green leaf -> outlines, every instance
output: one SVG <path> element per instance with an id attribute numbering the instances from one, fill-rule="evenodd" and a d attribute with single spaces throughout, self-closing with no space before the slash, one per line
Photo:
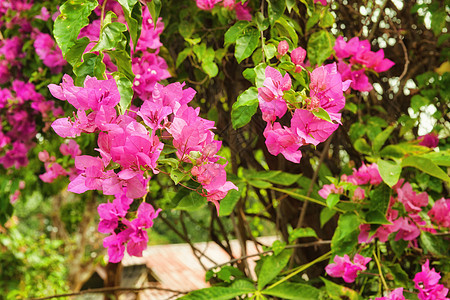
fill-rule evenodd
<path id="1" fill-rule="evenodd" d="M 331 281 L 325 279 L 321 277 L 321 279 L 325 284 L 325 288 L 328 295 L 331 299 L 336 300 L 346 299 L 351 300 L 359 300 L 363 298 L 356 292 L 357 291 L 351 289 L 344 286 L 339 285 Z"/>
<path id="2" fill-rule="evenodd" d="M 431 233 L 424 231 L 422 231 L 420 237 L 420 242 L 423 248 L 423 249 L 432 254 L 435 256 L 440 257 L 448 256 L 450 253 L 450 243 L 444 239 L 440 238 L 436 236 Z"/>
<path id="3" fill-rule="evenodd" d="M 391 190 L 392 189 L 385 184 L 380 184 L 377 188 L 373 189 L 369 194 L 370 199 L 369 210 L 372 211 L 377 211 L 385 218 L 384 216 L 386 215 L 391 195 Z M 387 223 L 374 223 L 377 224 L 389 224 Z M 374 222 L 370 222 L 367 219 L 368 223 L 372 223 Z"/>
<path id="4" fill-rule="evenodd" d="M 296 0 L 286 0 L 286 6 L 287 8 L 289 13 L 291 13 L 292 10 L 295 6 L 296 8 Z"/>
<path id="5" fill-rule="evenodd" d="M 315 11 L 311 14 L 313 15 L 309 18 L 308 19 L 306 25 L 306 32 L 307 32 L 318 23 L 320 18 L 320 14 L 317 12 Z"/>
<path id="6" fill-rule="evenodd" d="M 244 78 L 251 82 L 254 86 L 255 85 L 256 73 L 254 69 L 255 68 L 248 68 L 244 70 L 242 74 Z"/>
<path id="7" fill-rule="evenodd" d="M 250 24 L 250 22 L 246 21 L 237 21 L 233 26 L 229 28 L 225 34 L 224 38 L 224 42 L 225 46 L 229 44 L 234 43 L 236 42 L 238 38 L 242 36 L 244 31 Z"/>
<path id="8" fill-rule="evenodd" d="M 390 187 L 394 186 L 398 181 L 402 170 L 401 162 L 391 161 L 379 159 L 377 162 L 378 167 L 381 177 L 386 184 Z"/>
<path id="9" fill-rule="evenodd" d="M 162 3 L 161 5 L 161 0 L 152 0 L 151 2 L 147 2 L 147 5 L 151 16 L 155 27 L 156 27 L 157 20 L 159 16 L 161 9 Z"/>
<path id="10" fill-rule="evenodd" d="M 217 76 L 219 70 L 217 64 L 213 62 L 202 62 L 202 68 L 207 74 L 210 78 Z"/>
<path id="11" fill-rule="evenodd" d="M 337 255 L 342 256 L 345 254 L 351 253 L 353 249 L 358 243 L 359 228 L 360 222 L 358 218 L 355 214 L 351 213 L 346 213 L 341 215 L 338 222 L 338 225 L 332 239 L 331 246 L 332 252 L 333 250 L 333 255 Z"/>
<path id="12" fill-rule="evenodd" d="M 282 16 L 284 12 L 286 7 L 286 3 L 285 0 L 267 0 L 268 4 L 268 11 L 269 21 L 272 26 L 273 26 L 276 21 Z"/>
<path id="13" fill-rule="evenodd" d="M 121 73 L 117 72 L 116 71 L 113 75 L 117 85 L 121 99 L 119 104 L 123 114 L 128 108 L 129 108 L 133 97 L 133 84 L 126 76 Z"/>
<path id="14" fill-rule="evenodd" d="M 248 294 L 254 292 L 254 290 L 247 287 L 236 288 L 228 287 L 221 287 L 215 286 L 217 287 L 212 287 L 193 291 L 182 297 L 177 299 L 182 300 L 212 300 L 210 299 L 219 300 L 229 300 L 235 297 Z"/>
<path id="15" fill-rule="evenodd" d="M 235 52 L 235 56 L 239 64 L 243 60 L 251 55 L 257 47 L 259 43 L 260 35 L 257 29 L 253 27 L 249 27 L 244 30 L 242 35 L 236 40 Z"/>
<path id="16" fill-rule="evenodd" d="M 403 159 L 402 163 L 402 167 L 414 167 L 428 174 L 438 178 L 449 183 L 450 183 L 450 177 L 438 166 L 431 160 L 427 158 L 419 156 L 410 156 Z"/>
<path id="17" fill-rule="evenodd" d="M 125 19 L 128 25 L 129 33 L 130 31 L 130 36 L 133 42 L 134 48 L 135 49 L 141 32 L 142 22 L 142 11 L 141 4 L 136 0 L 117 0 L 121 5 L 124 12 Z"/>
<path id="18" fill-rule="evenodd" d="M 170 178 L 175 182 L 173 183 L 177 184 L 183 180 L 186 176 L 186 174 L 181 171 L 177 169 L 172 169 L 170 173 Z"/>
<path id="19" fill-rule="evenodd" d="M 82 56 L 87 46 L 90 42 L 89 38 L 87 37 L 83 37 L 75 42 L 75 43 L 67 52 L 65 56 L 65 59 L 73 66 L 81 62 Z"/>
<path id="20" fill-rule="evenodd" d="M 296 46 L 298 43 L 298 36 L 294 28 L 294 26 L 293 22 L 283 15 L 283 16 L 276 21 L 276 23 L 280 24 L 288 34 L 290 37 L 294 46 Z"/>
<path id="21" fill-rule="evenodd" d="M 256 21 L 258 28 L 259 31 L 263 31 L 267 29 L 269 29 L 268 28 L 270 24 L 268 19 L 264 17 L 264 16 L 261 12 L 257 12 L 256 15 Z"/>
<path id="22" fill-rule="evenodd" d="M 206 198 L 198 194 L 197 192 L 191 191 L 191 192 L 186 195 L 186 196 L 182 198 L 178 205 L 175 209 L 183 210 L 188 211 L 193 211 L 198 209 L 204 206 L 207 202 Z"/>
<path id="23" fill-rule="evenodd" d="M 378 153 L 381 148 L 389 137 L 393 131 L 393 130 L 397 127 L 392 125 L 390 126 L 389 126 L 375 137 L 372 144 L 372 149 L 374 153 Z"/>
<path id="24" fill-rule="evenodd" d="M 322 13 L 319 25 L 320 27 L 325 28 L 333 26 L 335 19 L 334 17 L 328 9 L 324 9 L 322 12 Z"/>
<path id="25" fill-rule="evenodd" d="M 95 51 L 110 50 L 117 47 L 117 45 L 125 36 L 121 34 L 128 29 L 125 24 L 117 22 L 112 23 L 108 24 L 102 28 L 99 39 L 98 43 L 93 47 L 91 51 L 93 52 Z"/>
<path id="26" fill-rule="evenodd" d="M 262 189 L 267 189 L 273 186 L 272 185 L 272 184 L 266 181 L 261 180 L 249 179 L 248 182 L 251 185 L 257 188 Z"/>
<path id="27" fill-rule="evenodd" d="M 411 107 L 415 113 L 418 113 L 422 107 L 429 104 L 429 99 L 421 95 L 414 95 L 411 99 Z"/>
<path id="28" fill-rule="evenodd" d="M 277 48 L 272 44 L 266 44 L 268 45 L 264 45 L 263 49 L 267 60 L 268 58 L 269 60 L 274 57 L 277 52 Z"/>
<path id="29" fill-rule="evenodd" d="M 355 150 L 356 150 L 361 153 L 370 155 L 372 150 L 368 143 L 367 142 L 364 138 L 359 138 L 354 142 L 354 146 Z"/>
<path id="30" fill-rule="evenodd" d="M 350 126 L 349 135 L 352 142 L 353 143 L 358 139 L 362 137 L 363 137 L 366 132 L 366 127 L 364 124 L 357 122 L 359 123 L 354 123 Z"/>
<path id="31" fill-rule="evenodd" d="M 265 63 L 260 63 L 254 68 L 256 75 L 256 81 L 255 79 L 256 87 L 258 88 L 263 86 L 263 83 L 265 79 L 265 70 L 267 66 Z"/>
<path id="32" fill-rule="evenodd" d="M 291 243 L 298 239 L 299 238 L 310 237 L 314 237 L 319 238 L 313 228 L 308 227 L 306 228 L 297 228 L 291 232 L 289 234 L 289 243 Z"/>
<path id="33" fill-rule="evenodd" d="M 320 226 L 323 227 L 336 213 L 336 211 L 327 207 L 325 207 L 321 210 L 320 217 Z"/>
<path id="34" fill-rule="evenodd" d="M 228 216 L 233 212 L 235 206 L 239 200 L 241 196 L 242 192 L 246 187 L 246 183 L 241 182 L 237 184 L 238 190 L 231 189 L 233 190 L 228 191 L 227 196 L 220 201 L 220 203 L 219 216 L 223 217 Z"/>
<path id="35" fill-rule="evenodd" d="M 345 105 L 345 109 L 353 113 L 354 114 L 356 114 L 358 110 L 358 106 L 355 103 L 351 102 L 347 102 Z M 359 123 L 354 123 L 354 124 L 358 124 L 363 125 Z"/>
<path id="36" fill-rule="evenodd" d="M 65 2 L 60 8 L 61 13 L 55 20 L 53 33 L 56 41 L 64 56 L 64 58 L 67 52 L 76 42 L 81 29 L 89 24 L 89 20 L 88 18 L 92 11 L 98 6 L 98 2 L 95 0 L 71 0 Z"/>
<path id="37" fill-rule="evenodd" d="M 315 116 L 326 121 L 331 122 L 333 122 L 332 121 L 327 111 L 320 107 L 319 107 L 317 111 L 316 110 L 312 111 Z"/>
<path id="38" fill-rule="evenodd" d="M 266 179 L 266 180 L 272 183 L 280 185 L 289 186 L 295 183 L 302 175 L 303 174 L 294 174 L 283 172 L 281 172 L 277 175 Z"/>
<path id="39" fill-rule="evenodd" d="M 286 243 L 282 241 L 278 240 L 275 240 L 272 245 L 271 247 L 275 256 L 279 255 L 285 248 L 286 247 Z"/>
<path id="40" fill-rule="evenodd" d="M 327 198 L 326 201 L 327 207 L 331 209 L 338 203 L 339 203 L 340 197 L 340 196 L 341 195 L 337 194 L 330 193 Z"/>
<path id="41" fill-rule="evenodd" d="M 95 77 L 100 80 L 106 79 L 103 77 L 106 70 L 106 67 L 102 60 L 103 58 L 103 54 L 97 55 L 93 53 L 87 53 L 83 55 L 83 62 L 78 64 L 74 67 L 73 71 L 77 77 L 76 82 L 77 85 L 82 85 L 86 76 Z"/>
<path id="42" fill-rule="evenodd" d="M 263 263 L 260 270 L 259 269 L 257 287 L 259 291 L 265 286 L 279 274 L 288 263 L 292 253 L 291 249 L 282 251 L 279 255 L 264 256 Z"/>
<path id="43" fill-rule="evenodd" d="M 394 240 L 394 235 L 391 235 L 390 239 L 389 237 L 389 242 L 393 251 L 394 252 L 396 257 L 398 258 L 402 257 L 403 254 L 409 243 L 409 242 L 402 239 L 401 239 L 397 241 Z"/>
<path id="44" fill-rule="evenodd" d="M 384 214 L 377 210 L 370 210 L 372 211 L 368 211 L 365 215 L 365 220 L 367 224 L 391 224 L 391 222 L 389 222 Z"/>
<path id="45" fill-rule="evenodd" d="M 188 56 L 192 54 L 192 49 L 190 48 L 185 48 L 185 49 L 181 51 L 178 55 L 176 62 L 176 68 L 178 68 L 181 64 Z"/>
<path id="46" fill-rule="evenodd" d="M 321 65 L 326 59 L 330 57 L 333 52 L 333 46 L 334 48 L 335 38 L 328 31 L 322 30 L 312 34 L 308 41 L 307 49 L 308 55 L 312 65 Z"/>
<path id="47" fill-rule="evenodd" d="M 438 152 L 434 152 L 426 153 L 421 156 L 431 160 L 436 164 L 440 166 L 450 167 L 450 149 L 446 149 L 448 150 Z"/>
<path id="48" fill-rule="evenodd" d="M 284 282 L 271 288 L 263 290 L 262 294 L 278 297 L 282 299 L 303 300 L 316 300 L 320 298 L 320 290 L 310 285 L 300 283 L 290 282 Z"/>
<path id="49" fill-rule="evenodd" d="M 131 63 L 131 59 L 128 52 L 124 50 L 111 50 L 106 52 L 110 57 L 117 67 L 119 72 L 123 74 L 131 81 L 133 81 L 135 76 L 132 70 Z"/>
<path id="50" fill-rule="evenodd" d="M 256 112 L 258 105 L 258 92 L 255 87 L 251 87 L 245 91 L 240 95 L 238 97 L 237 101 L 233 104 L 232 109 L 231 115 L 233 127 L 235 129 L 240 128 L 247 124 L 251 119 Z"/>
<path id="51" fill-rule="evenodd" d="M 440 34 L 445 26 L 446 24 L 447 13 L 444 8 L 440 8 L 440 9 L 432 13 L 431 18 L 431 28 L 433 32 L 436 36 Z"/>

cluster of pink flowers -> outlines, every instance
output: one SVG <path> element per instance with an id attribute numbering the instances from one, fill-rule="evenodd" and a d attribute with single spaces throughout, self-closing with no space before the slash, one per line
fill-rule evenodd
<path id="1" fill-rule="evenodd" d="M 44 59 L 43 64 L 50 67 L 53 72 L 60 71 L 61 66 L 65 64 L 59 49 L 55 45 L 50 35 L 42 33 L 30 25 L 30 19 L 43 18 L 41 9 L 41 15 L 30 15 L 31 2 L 26 1 L 3 1 L 0 5 L 0 30 L 6 34 L 16 33 L 16 36 L 5 36 L 0 41 L 0 83 L 5 88 L 0 88 L 0 108 L 2 117 L 0 119 L 0 163 L 5 168 L 19 168 L 28 165 L 28 153 L 34 145 L 36 133 L 41 130 L 46 131 L 50 125 L 49 121 L 53 116 L 62 115 L 62 109 L 54 107 L 54 101 L 47 101 L 41 94 L 37 92 L 34 84 L 29 82 L 25 75 L 23 61 L 34 55 L 34 51 L 30 53 L 23 51 L 24 42 L 30 40 L 35 40 L 34 45 L 39 58 Z M 44 127 L 40 126 L 41 121 L 44 121 Z M 10 30 L 6 32 L 5 28 Z M 51 68 L 58 67 L 58 69 Z"/>
<path id="2" fill-rule="evenodd" d="M 336 64 L 330 64 L 316 68 L 310 73 L 309 96 L 302 103 L 288 104 L 283 96 L 285 92 L 291 90 L 292 85 L 291 78 L 287 72 L 283 77 L 280 72 L 274 68 L 267 66 L 265 72 L 265 79 L 262 86 L 258 90 L 259 106 L 262 112 L 262 117 L 267 123 L 264 134 L 268 151 L 273 155 L 283 154 L 287 160 L 298 163 L 302 156 L 300 147 L 308 144 L 317 145 L 325 140 L 338 128 L 341 118 L 340 110 L 345 106 L 345 98 L 343 94 L 351 82 L 342 82 L 341 76 L 337 71 Z M 295 66 L 300 66 L 305 58 L 306 52 L 300 46 L 291 53 Z M 285 115 L 289 108 L 291 115 L 291 126 L 282 126 L 277 120 Z M 320 109 L 326 110 L 332 122 L 319 118 L 313 114 Z M 281 46 L 281 56 L 286 53 L 286 47 Z"/>
<path id="3" fill-rule="evenodd" d="M 239 20 L 251 21 L 252 19 L 251 11 L 249 7 L 247 7 L 247 6 L 249 2 L 248 1 L 243 4 L 240 0 L 196 0 L 197 7 L 200 9 L 205 10 L 212 10 L 215 6 L 217 4 L 221 2 L 224 7 L 231 10 L 234 10 L 236 14 L 236 18 Z"/>
<path id="4" fill-rule="evenodd" d="M 62 72 L 62 67 L 68 63 L 63 59 L 62 53 L 60 49 L 56 44 L 53 38 L 49 34 L 38 32 L 34 42 L 34 46 L 36 50 L 36 53 L 46 66 L 50 68 L 51 72 L 55 74 Z"/>
<path id="5" fill-rule="evenodd" d="M 386 215 L 387 220 L 392 223 L 382 225 L 370 236 L 370 224 L 361 224 L 360 228 L 359 243 L 369 243 L 376 237 L 382 242 L 388 241 L 390 234 L 396 233 L 394 241 L 402 240 L 415 242 L 421 231 L 435 232 L 420 215 L 423 209 L 429 205 L 429 197 L 426 192 L 416 193 L 410 184 L 402 179 L 392 188 L 398 197 L 391 197 L 388 209 Z M 365 185 L 378 186 L 382 181 L 376 164 L 367 165 L 363 164 L 358 170 L 353 169 L 353 174 L 349 175 L 342 175 L 341 182 L 350 183 L 357 188 L 353 188 L 348 196 L 355 201 L 360 201 L 366 198 L 366 190 L 361 186 Z M 435 202 L 431 210 L 428 211 L 428 215 L 433 223 L 441 227 L 450 228 L 450 200 L 443 198 Z M 318 194 L 325 199 L 331 194 L 343 194 L 346 192 L 343 185 L 328 184 L 323 186 Z M 400 215 L 400 211 L 405 211 L 404 215 Z"/>
<path id="6" fill-rule="evenodd" d="M 354 257 L 354 262 L 351 261 L 348 255 L 345 254 L 344 257 L 336 256 L 334 258 L 334 263 L 329 264 L 325 269 L 328 275 L 332 277 L 338 277 L 336 278 L 342 277 L 345 282 L 349 283 L 354 282 L 360 271 L 364 271 L 368 268 L 366 267 L 367 263 L 371 261 L 371 258 L 365 257 L 361 255 L 357 254 Z"/>
<path id="7" fill-rule="evenodd" d="M 158 55 L 161 47 L 160 36 L 164 29 L 164 24 L 160 17 L 157 21 L 156 26 L 154 26 L 153 20 L 147 7 L 148 6 L 144 6 L 142 12 L 142 26 L 140 36 L 136 44 L 136 51 L 132 51 L 132 70 L 135 75 L 133 86 L 134 91 L 136 96 L 142 98 L 150 97 L 156 83 L 167 78 L 172 77 L 168 70 L 168 66 L 166 62 L 162 57 Z M 87 26 L 82 29 L 78 38 L 87 37 L 92 41 L 85 49 L 85 53 L 90 51 L 95 45 L 100 35 L 100 19 L 96 19 Z M 124 22 L 125 20 L 122 9 L 119 3 L 108 1 L 105 10 L 114 12 L 118 17 L 117 22 Z M 104 53 L 104 62 L 109 72 L 113 72 L 118 69 L 111 61 L 108 54 Z M 97 7 L 94 12 L 100 17 L 101 10 Z M 101 0 L 100 5 L 104 2 Z"/>
<path id="8" fill-rule="evenodd" d="M 73 166 L 66 170 L 60 163 L 56 162 L 56 157 L 49 154 L 47 150 L 44 150 L 39 153 L 38 157 L 40 161 L 44 162 L 46 172 L 38 176 L 43 182 L 51 183 L 60 176 L 69 176 L 69 179 L 74 179 L 78 174 Z M 81 151 L 79 146 L 75 140 L 69 140 L 68 143 L 61 144 L 59 149 L 62 155 L 71 157 L 73 160 L 77 156 L 81 155 Z"/>
<path id="9" fill-rule="evenodd" d="M 424 265 L 422 265 L 422 271 L 416 274 L 414 278 L 415 288 L 419 290 L 418 297 L 421 300 L 450 300 L 446 297 L 450 289 L 444 287 L 444 285 L 438 283 L 440 278 L 441 278 L 440 273 L 436 272 L 434 268 L 430 270 L 429 261 L 428 258 Z"/>
<path id="10" fill-rule="evenodd" d="M 174 83 L 167 86 L 156 84 L 151 97 L 144 99 L 144 102 L 135 115 L 117 115 L 115 107 L 121 99 L 114 80 L 99 80 L 87 76 L 83 87 L 76 87 L 69 76 L 65 75 L 62 85 L 50 85 L 49 89 L 56 98 L 69 101 L 78 111 L 72 118 L 62 118 L 55 121 L 52 126 L 56 133 L 63 137 L 74 137 L 84 133 L 99 132 L 97 150 L 101 157 L 81 155 L 75 157 L 75 166 L 79 171 L 79 175 L 70 182 L 68 190 L 77 193 L 82 193 L 88 190 L 101 190 L 106 195 L 121 195 L 120 199 L 127 198 L 126 202 L 136 198 L 142 198 L 147 192 L 147 185 L 150 178 L 149 172 L 158 173 L 157 162 L 164 145 L 156 134 L 160 132 L 167 139 L 171 136 L 180 161 L 194 164 L 191 173 L 203 187 L 204 192 L 198 191 L 218 207 L 218 201 L 226 196 L 229 189 L 237 189 L 234 184 L 226 180 L 225 166 L 217 162 L 220 157 L 216 155 L 221 146 L 221 142 L 215 141 L 213 132 L 214 122 L 199 117 L 199 109 L 195 109 L 187 105 L 196 94 L 192 88 L 184 89 L 182 84 Z M 109 167 L 115 164 L 121 169 L 117 172 Z M 150 130 L 135 119 L 139 116 Z M 123 235 L 120 235 L 119 240 L 124 244 Z M 114 249 L 122 248 L 116 245 Z M 142 253 L 129 250 L 133 253 Z"/>
<path id="11" fill-rule="evenodd" d="M 391 293 L 390 292 L 388 296 L 384 297 L 380 297 L 375 299 L 376 300 L 406 300 L 406 299 L 403 295 L 403 288 L 396 288 Z"/>
<path id="12" fill-rule="evenodd" d="M 141 203 L 137 211 L 137 218 L 131 221 L 126 217 L 129 207 L 133 200 L 125 196 L 124 193 L 119 192 L 116 196 L 113 202 L 103 203 L 98 206 L 98 212 L 101 219 L 98 228 L 99 232 L 104 233 L 111 233 L 111 235 L 105 238 L 103 244 L 108 250 L 109 261 L 113 263 L 117 263 L 121 261 L 124 255 L 126 245 L 128 254 L 132 256 L 142 256 L 142 252 L 147 248 L 148 236 L 146 229 L 153 226 L 153 221 L 158 215 L 161 209 L 155 211 L 152 205 L 145 202 Z M 115 232 L 119 229 L 118 233 Z"/>
<path id="13" fill-rule="evenodd" d="M 420 234 L 421 230 L 432 231 L 432 229 L 427 227 L 427 224 L 418 213 L 422 211 L 422 208 L 427 206 L 429 202 L 428 195 L 426 192 L 418 194 L 414 192 L 411 185 L 407 182 L 402 186 L 403 181 L 399 181 L 399 183 L 392 188 L 397 192 L 397 198 L 392 197 L 389 206 L 387 213 L 387 220 L 393 224 L 381 225 L 373 235 L 369 238 L 370 224 L 361 224 L 360 227 L 361 232 L 359 238 L 359 242 L 370 242 L 376 237 L 382 242 L 386 242 L 391 234 L 396 232 L 395 241 L 402 239 L 406 241 L 415 241 Z M 406 215 L 401 217 L 399 215 L 399 211 L 392 208 L 397 203 L 401 203 L 406 211 Z"/>
<path id="14" fill-rule="evenodd" d="M 46 101 L 42 95 L 35 91 L 35 87 L 32 83 L 28 83 L 18 80 L 14 80 L 10 88 L 0 89 L 0 109 L 2 113 L 0 129 L 0 163 L 5 168 L 9 168 L 13 167 L 18 168 L 28 165 L 28 151 L 35 145 L 34 138 L 37 132 L 37 128 L 36 121 L 39 116 L 45 120 L 52 114 L 57 115 L 62 113 L 61 109 L 55 109 L 53 101 Z"/>
<path id="15" fill-rule="evenodd" d="M 368 70 L 372 70 L 378 73 L 386 71 L 391 68 L 395 63 L 384 57 L 384 52 L 382 48 L 376 52 L 370 51 L 370 43 L 366 40 L 360 41 L 358 37 L 354 37 L 347 42 L 345 42 L 343 37 L 339 36 L 336 40 L 334 48 L 336 56 L 339 60 L 338 65 L 338 70 L 344 80 L 348 79 L 352 81 L 351 85 L 352 89 L 360 91 L 369 91 L 374 89 L 365 73 Z"/>
<path id="16" fill-rule="evenodd" d="M 415 288 L 419 291 L 417 295 L 418 299 L 423 300 L 449 300 L 450 298 L 447 297 L 449 289 L 444 287 L 444 285 L 438 283 L 441 277 L 440 273 L 436 272 L 434 268 L 430 270 L 430 263 L 428 258 L 423 266 L 422 264 L 422 271 L 416 274 L 413 280 L 415 284 Z M 403 288 L 397 288 L 388 295 L 384 297 L 377 298 L 374 300 L 406 300 L 403 294 Z"/>

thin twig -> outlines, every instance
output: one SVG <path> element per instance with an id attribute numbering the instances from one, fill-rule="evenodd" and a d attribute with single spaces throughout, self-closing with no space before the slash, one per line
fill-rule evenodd
<path id="1" fill-rule="evenodd" d="M 158 218 L 160 218 L 170 229 L 187 243 L 190 244 L 191 248 L 195 251 L 199 253 L 204 257 L 212 263 L 215 264 L 217 263 L 209 257 L 204 254 L 204 252 L 195 247 L 189 239 L 189 238 L 185 236 L 172 224 L 165 218 L 161 215 L 159 215 Z"/>
<path id="2" fill-rule="evenodd" d="M 333 135 L 334 134 L 332 134 L 325 143 L 324 148 L 319 159 L 319 162 L 317 167 L 313 174 L 310 185 L 307 192 L 306 196 L 309 198 L 313 190 L 316 179 L 317 179 L 320 168 L 325 158 L 328 153 L 329 148 Z M 304 221 L 304 219 L 306 215 L 307 208 L 309 201 L 305 200 L 303 204 L 296 228 L 300 228 L 302 225 Z"/>
<path id="3" fill-rule="evenodd" d="M 34 298 L 29 299 L 32 300 L 43 300 L 61 297 L 76 296 L 91 293 L 99 293 L 123 291 L 124 292 L 131 291 L 129 292 L 151 289 L 170 292 L 176 293 L 177 295 L 182 294 L 186 294 L 189 292 L 185 291 L 181 291 L 164 288 L 157 287 L 151 286 L 148 286 L 144 287 L 137 288 L 133 287 L 118 287 L 90 289 L 85 290 L 77 292 L 63 294 L 59 294 L 50 296 Z"/>
<path id="4" fill-rule="evenodd" d="M 404 53 L 405 63 L 403 71 L 398 80 L 399 82 L 400 83 L 403 78 L 406 74 L 408 69 L 409 63 L 410 63 L 408 54 L 407 49 L 403 41 L 403 37 L 398 31 L 395 25 L 392 21 L 391 18 L 388 18 L 390 24 L 393 28 L 396 34 L 397 34 L 398 40 L 400 44 L 402 47 Z"/>
<path id="5" fill-rule="evenodd" d="M 227 262 L 214 266 L 209 269 L 210 270 L 224 266 L 238 261 L 257 256 L 269 253 L 274 252 L 274 250 L 269 250 L 258 253 L 242 256 L 238 258 L 233 259 Z M 318 241 L 300 244 L 293 245 L 289 245 L 285 246 L 285 249 L 298 248 L 304 248 L 319 245 L 331 244 L 331 240 L 321 240 L 323 241 Z"/>

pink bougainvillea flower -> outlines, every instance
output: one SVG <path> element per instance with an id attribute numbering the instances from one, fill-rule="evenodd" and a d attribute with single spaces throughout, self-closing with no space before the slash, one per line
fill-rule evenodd
<path id="1" fill-rule="evenodd" d="M 62 52 L 56 44 L 52 37 L 48 34 L 43 33 L 39 33 L 36 38 L 34 44 L 35 50 L 36 48 L 36 53 L 46 66 L 47 66 L 51 69 L 52 73 L 57 73 L 61 72 L 63 66 L 67 64 L 62 55 Z"/>
<path id="2" fill-rule="evenodd" d="M 297 149 L 303 145 L 301 138 L 290 128 L 286 127 L 282 128 L 278 122 L 275 122 L 273 126 L 268 125 L 264 133 L 266 140 L 266 145 L 268 150 L 272 155 L 276 156 L 281 153 L 286 159 L 295 163 L 299 163 L 301 159 L 302 155 L 301 151 Z"/>
<path id="3" fill-rule="evenodd" d="M 244 21 L 251 21 L 252 19 L 251 11 L 250 7 L 247 7 L 247 6 L 249 2 L 248 1 L 243 4 L 242 5 L 241 1 L 237 1 L 234 8 L 236 14 L 236 18 L 239 20 Z"/>
<path id="4" fill-rule="evenodd" d="M 398 201 L 403 204 L 407 212 L 416 212 L 416 213 L 421 211 L 423 207 L 427 206 L 429 201 L 428 194 L 425 192 L 418 194 L 413 191 L 411 184 L 407 182 L 401 188 L 397 188 L 398 197 Z"/>
<path id="5" fill-rule="evenodd" d="M 295 72 L 299 73 L 302 69 L 302 66 L 306 56 L 306 50 L 301 47 L 296 47 L 291 53 L 291 59 L 292 63 L 294 63 L 296 67 Z"/>
<path id="6" fill-rule="evenodd" d="M 289 45 L 288 45 L 287 41 L 283 40 L 281 41 L 280 41 L 278 45 L 277 50 L 279 54 L 279 57 L 281 57 L 288 53 L 289 49 Z"/>
<path id="7" fill-rule="evenodd" d="M 450 228 L 450 199 L 446 199 L 442 198 L 435 202 L 432 208 L 428 213 L 428 214 L 433 222 L 434 222 L 438 225 L 443 227 Z"/>
<path id="8" fill-rule="evenodd" d="M 421 136 L 417 139 L 421 142 L 418 144 L 429 148 L 433 148 L 432 149 L 437 147 L 439 143 L 439 139 L 437 134 L 432 132 L 423 136 Z"/>
<path id="9" fill-rule="evenodd" d="M 424 265 L 422 265 L 422 271 L 416 274 L 414 278 L 415 288 L 419 290 L 418 298 L 421 300 L 448 300 L 447 296 L 449 289 L 444 287 L 444 285 L 438 283 L 441 277 L 440 273 L 436 272 L 434 268 L 430 270 L 428 258 Z"/>
<path id="10" fill-rule="evenodd" d="M 382 181 L 381 175 L 379 173 L 378 169 L 378 165 L 374 163 L 375 164 L 368 165 L 368 166 L 363 163 L 361 167 L 357 170 L 354 167 L 353 172 L 353 174 L 347 177 L 347 181 L 355 184 L 356 185 L 362 185 L 370 183 L 370 184 L 375 185 L 380 184 Z"/>
<path id="11" fill-rule="evenodd" d="M 410 241 L 416 239 L 420 234 L 420 230 L 410 219 L 405 217 L 401 217 L 394 221 L 393 224 L 392 229 L 391 227 L 392 232 L 397 232 L 396 236 L 395 237 L 395 241 L 402 239 L 406 241 Z"/>
<path id="12" fill-rule="evenodd" d="M 327 4 L 327 0 L 314 0 L 314 3 L 318 3 L 318 2 L 322 4 L 324 6 L 328 5 Z"/>
<path id="13" fill-rule="evenodd" d="M 341 76 L 337 71 L 337 67 L 336 63 L 320 66 L 312 71 L 310 77 L 310 98 L 317 97 L 320 101 L 320 107 L 327 111 L 330 116 L 331 120 L 339 122 L 341 117 L 339 111 L 343 109 L 345 105 L 345 98 L 343 94 L 343 91 L 347 90 L 351 82 L 351 81 L 342 82 Z"/>
<path id="14" fill-rule="evenodd" d="M 334 259 L 334 263 L 329 264 L 325 269 L 328 275 L 332 277 L 342 277 L 345 282 L 349 283 L 354 282 L 357 276 L 359 271 L 363 271 L 366 270 L 366 266 L 369 261 L 371 261 L 371 258 L 367 258 L 360 255 L 356 254 L 354 258 L 354 263 L 351 262 L 349 256 L 345 254 L 343 258 L 336 255 Z"/>
<path id="15" fill-rule="evenodd" d="M 213 9 L 215 5 L 221 1 L 223 0 L 196 0 L 197 7 L 203 10 L 209 10 Z"/>
<path id="16" fill-rule="evenodd" d="M 162 22 L 162 18 L 158 18 L 157 22 L 155 27 L 150 13 L 147 6 L 145 5 L 142 11 L 142 30 L 138 41 L 136 47 L 136 51 L 147 51 L 147 48 L 154 49 L 158 49 L 163 45 L 160 41 L 160 35 L 164 29 L 164 23 Z"/>
<path id="17" fill-rule="evenodd" d="M 292 85 L 290 76 L 287 72 L 283 77 L 279 71 L 269 66 L 267 66 L 265 70 L 265 76 L 266 78 L 263 83 L 263 87 L 258 89 L 258 91 L 262 90 L 264 91 L 260 96 L 260 92 L 259 95 L 263 100 L 269 102 L 273 100 L 283 100 L 284 91 L 290 90 Z M 264 95 L 271 95 L 270 99 Z"/>
<path id="18" fill-rule="evenodd" d="M 65 155 L 69 155 L 73 158 L 82 154 L 81 153 L 80 147 L 75 140 L 69 140 L 68 144 L 65 143 L 61 145 L 59 149 L 60 149 L 61 154 Z"/>
<path id="19" fill-rule="evenodd" d="M 323 185 L 321 191 L 320 189 L 318 193 L 322 198 L 327 199 L 329 195 L 329 194 L 333 193 L 334 194 L 341 194 L 344 192 L 344 188 L 342 187 L 337 187 L 333 184 L 329 184 L 327 185 Z"/>
<path id="20" fill-rule="evenodd" d="M 339 124 L 335 124 L 319 118 L 315 116 L 310 112 L 306 110 L 298 109 L 294 112 L 291 122 L 291 126 L 298 136 L 302 139 L 303 143 L 309 143 L 314 145 L 318 145 L 319 143 L 324 141 L 338 128 Z"/>
<path id="21" fill-rule="evenodd" d="M 406 299 L 403 295 L 403 288 L 396 288 L 388 295 L 384 297 L 375 298 L 375 300 L 406 300 Z"/>

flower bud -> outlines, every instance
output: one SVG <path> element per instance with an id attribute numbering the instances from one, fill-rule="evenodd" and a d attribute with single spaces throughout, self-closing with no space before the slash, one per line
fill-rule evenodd
<path id="1" fill-rule="evenodd" d="M 306 50 L 301 47 L 299 47 L 295 49 L 291 52 L 291 58 L 292 62 L 296 65 L 298 65 L 302 64 L 306 56 Z"/>
<path id="2" fill-rule="evenodd" d="M 280 55 L 280 57 L 284 56 L 288 51 L 289 50 L 289 46 L 287 42 L 287 41 L 284 40 L 282 41 L 278 44 L 278 46 L 277 50 Z"/>

